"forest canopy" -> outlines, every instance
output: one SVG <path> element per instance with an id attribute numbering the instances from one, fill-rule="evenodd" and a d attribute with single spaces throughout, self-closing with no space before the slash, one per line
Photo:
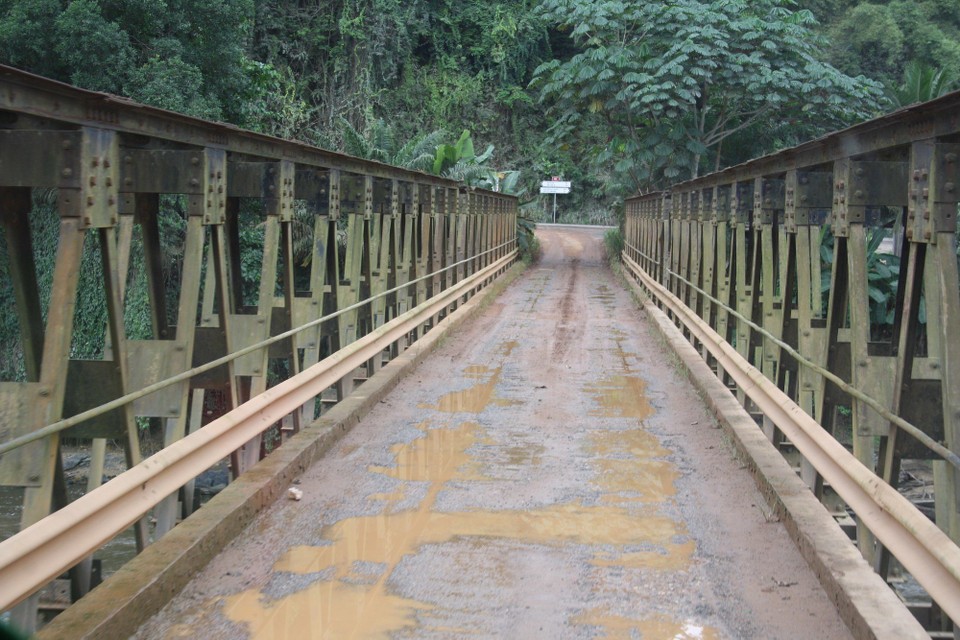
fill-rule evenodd
<path id="1" fill-rule="evenodd" d="M 495 148 L 484 167 L 524 171 L 518 184 L 533 185 L 545 176 L 562 175 L 581 186 L 569 202 L 587 215 L 604 213 L 625 194 L 739 162 L 955 87 L 960 61 L 960 4 L 953 0 L 890 1 L 822 0 L 677 0 L 669 2 L 626 2 L 619 0 L 411 0 L 219 0 L 0 0 L 0 62 L 88 88 L 121 94 L 146 103 L 355 153 L 364 148 L 374 156 L 416 151 L 424 168 L 436 145 L 454 146 L 465 129 L 478 149 Z"/>
<path id="2" fill-rule="evenodd" d="M 521 194 L 527 215 L 547 214 L 547 203 L 534 197 L 539 180 L 560 175 L 577 186 L 560 204 L 563 221 L 613 223 L 625 196 L 774 151 L 874 115 L 956 89 L 960 57 L 960 3 L 955 0 L 673 0 L 669 2 L 601 0 L 0 0 L 0 62 L 90 89 L 124 95 L 160 107 Z M 57 237 L 55 192 L 36 191 L 31 219 L 41 297 L 48 296 Z M 160 220 L 166 289 L 176 295 L 186 222 L 183 203 L 174 196 L 164 198 Z M 79 300 L 72 358 L 101 357 L 104 348 L 105 304 L 99 296 Z M 243 209 L 240 230 L 243 290 L 257 291 L 263 232 L 257 211 Z M 0 378 L 24 379 L 16 316 L 0 317 Z M 137 315 L 124 319 L 133 339 L 151 335 L 146 279 L 130 280 L 126 295 Z M 95 241 L 88 246 L 81 275 L 81 291 L 95 291 L 101 268 Z M 296 241 L 297 260 L 310 258 L 309 233 Z M 132 272 L 142 272 L 143 253 L 134 240 Z M 0 304 L 13 305 L 13 290 L 0 287 Z M 8 263 L 0 246 L 0 269 Z"/>

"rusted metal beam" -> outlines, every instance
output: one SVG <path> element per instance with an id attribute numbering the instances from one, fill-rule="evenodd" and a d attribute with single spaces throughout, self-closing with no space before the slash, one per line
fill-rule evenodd
<path id="1" fill-rule="evenodd" d="M 867 524 L 869 528 L 895 555 L 952 618 L 960 618 L 960 548 L 894 489 L 879 479 L 758 370 L 748 362 L 691 309 L 643 271 L 638 264 L 626 257 L 628 268 L 658 300 L 669 308 L 711 353 L 764 414 L 777 425 Z"/>
<path id="2" fill-rule="evenodd" d="M 0 484 L 25 488 L 24 524 L 39 520 L 58 505 L 61 431 L 84 441 L 93 438 L 97 461 L 90 469 L 99 481 L 102 437 L 125 441 L 130 466 L 139 457 L 137 419 L 148 418 L 170 446 L 218 414 L 269 387 L 268 375 L 294 376 L 432 296 L 437 295 L 513 245 L 515 221 L 512 217 L 495 247 L 483 233 L 491 213 L 483 209 L 467 225 L 459 199 L 495 203 L 512 216 L 517 199 L 502 194 L 468 188 L 452 180 L 377 163 L 141 105 L 122 98 L 87 91 L 0 66 L 0 106 L 7 129 L 0 131 L 0 205 L 17 309 L 9 309 L 20 321 L 26 380 L 0 380 Z M 40 299 L 30 226 L 37 194 L 59 214 L 60 235 L 50 301 Z M 79 299 L 93 295 L 106 300 L 109 320 L 102 357 L 91 360 L 70 359 L 74 315 Z M 154 512 L 158 537 L 191 510 L 193 489 L 188 478 Z M 86 237 L 96 236 L 102 272 L 94 292 L 79 289 Z M 256 434 L 241 451 L 230 453 L 234 475 L 265 455 Z M 311 398 L 285 421 L 285 434 L 318 416 L 320 402 Z M 139 303 L 149 319 L 148 335 L 132 338 L 127 313 Z M 442 307 L 408 334 L 414 339 L 470 292 Z M 126 282 L 145 282 L 145 301 L 125 297 Z M 35 605 L 17 611 L 17 620 L 26 629 L 33 628 Z M 251 248 L 252 230 L 241 225 L 263 223 L 263 242 Z M 251 252 L 258 254 L 259 284 L 251 284 Z M 355 382 L 352 374 L 334 383 L 341 391 Z M 380 356 L 369 359 L 368 372 L 380 365 Z M 394 355 L 408 345 L 405 339 L 390 351 Z M 111 409 L 89 410 L 104 401 Z"/>
<path id="3" fill-rule="evenodd" d="M 0 609 L 6 609 L 18 603 L 64 570 L 95 550 L 188 480 L 205 470 L 284 416 L 293 412 L 311 399 L 434 314 L 508 266 L 517 255 L 513 252 L 413 309 L 399 316 L 308 369 L 274 387 L 163 450 L 104 485 L 49 516 L 40 523 L 0 543 Z"/>
<path id="4" fill-rule="evenodd" d="M 46 118 L 54 121 L 71 123 L 153 138 L 159 138 L 189 145 L 229 148 L 231 152 L 254 157 L 289 160 L 299 164 L 333 168 L 352 173 L 386 179 L 401 178 L 424 184 L 457 188 L 457 182 L 430 174 L 399 168 L 322 149 L 298 142 L 285 140 L 241 129 L 232 125 L 207 121 L 145 105 L 117 96 L 85 90 L 0 64 L 0 109 Z"/>
<path id="5" fill-rule="evenodd" d="M 675 321 L 693 314 L 729 342 L 730 346 L 831 434 L 849 439 L 854 456 L 895 491 L 902 459 L 932 460 L 937 525 L 956 543 L 960 541 L 960 486 L 956 469 L 960 454 L 960 411 L 957 403 L 960 321 L 960 279 L 957 275 L 957 222 L 960 176 L 960 93 L 955 93 L 769 156 L 673 186 L 669 191 L 628 198 L 626 228 L 634 245 L 624 253 L 687 306 L 683 312 L 666 306 Z M 690 221 L 694 203 L 726 191 L 730 194 L 730 247 L 724 256 L 710 218 Z M 891 559 L 885 541 L 877 546 L 868 515 L 858 513 L 856 538 L 864 556 L 885 576 Z M 800 473 L 809 486 L 839 518 L 846 519 L 845 509 L 810 458 L 799 458 Z M 773 442 L 792 441 L 739 385 L 733 385 L 739 400 L 755 415 Z M 649 211 L 667 195 L 675 203 L 668 213 L 663 244 L 658 244 L 656 229 L 643 223 Z M 704 299 L 712 299 L 737 318 L 735 331 Z M 698 234 L 707 240 L 698 256 L 691 248 Z M 702 340 L 685 324 L 681 326 L 696 347 Z M 729 275 L 725 291 L 716 286 L 720 271 Z M 721 364 L 717 373 L 731 377 Z"/>

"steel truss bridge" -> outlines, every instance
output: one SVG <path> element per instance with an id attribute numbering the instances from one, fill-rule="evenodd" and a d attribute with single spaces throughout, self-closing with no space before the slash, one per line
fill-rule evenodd
<path id="1" fill-rule="evenodd" d="M 188 117 L 0 67 L 0 219 L 6 244 L 6 285 L 12 292 L 22 355 L 16 379 L 0 382 L 0 485 L 23 489 L 20 533 L 0 543 L 0 605 L 21 628 L 32 629 L 44 607 L 39 594 L 51 581 L 68 573 L 72 600 L 81 599 L 96 581 L 94 555 L 104 543 L 133 526 L 138 551 L 147 550 L 192 512 L 194 478 L 227 457 L 234 479 L 324 416 L 391 361 L 410 358 L 418 342 L 517 262 L 517 200 L 512 196 Z M 628 279 L 682 334 L 719 382 L 709 401 L 719 413 L 732 402 L 750 414 L 749 427 L 783 450 L 811 494 L 821 499 L 883 581 L 895 559 L 921 584 L 942 630 L 960 618 L 960 309 L 956 231 L 960 157 L 960 94 L 952 94 L 755 161 L 627 200 L 623 261 Z M 108 309 L 101 357 L 79 359 L 73 351 L 76 310 L 92 295 Z M 935 522 L 896 491 L 902 460 L 932 460 Z M 88 442 L 93 455 L 85 496 L 68 501 L 61 441 Z M 55 208 L 58 239 L 48 283 L 37 274 L 36 211 L 46 202 Z M 895 298 L 879 298 L 870 284 L 878 277 L 878 239 L 891 240 L 901 267 L 895 278 Z M 870 637 L 870 626 L 857 611 L 857 587 L 835 576 L 830 592 L 857 636 Z M 146 283 L 150 336 L 131 336 L 127 288 L 137 277 Z M 99 487 L 107 441 L 121 442 L 129 470 Z M 169 215 L 179 207 L 184 223 L 172 288 L 168 270 Z M 142 461 L 139 437 L 145 424 L 161 426 L 164 449 Z M 256 219 L 263 243 L 250 248 L 242 221 Z M 844 447 L 838 414 L 848 410 L 851 433 Z M 892 318 L 888 324 L 871 319 L 871 300 Z M 244 275 L 259 272 L 257 291 L 244 290 Z M 97 277 L 81 278 L 94 257 Z"/>

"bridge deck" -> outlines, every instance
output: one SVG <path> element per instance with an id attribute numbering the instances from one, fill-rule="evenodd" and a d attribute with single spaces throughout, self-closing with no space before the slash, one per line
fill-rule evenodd
<path id="1" fill-rule="evenodd" d="M 444 637 L 848 638 L 843 623 L 780 525 L 772 521 L 751 480 L 694 392 L 631 300 L 603 265 L 600 231 L 556 228 L 540 231 L 545 258 L 428 360 L 300 480 L 302 501 L 279 501 L 219 556 L 176 599 L 141 629 L 137 637 L 265 638 Z"/>

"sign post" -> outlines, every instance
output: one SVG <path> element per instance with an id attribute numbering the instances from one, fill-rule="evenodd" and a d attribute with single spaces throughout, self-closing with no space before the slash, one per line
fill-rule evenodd
<path id="1" fill-rule="evenodd" d="M 553 223 L 556 224 L 556 198 L 557 194 L 569 194 L 571 190 L 571 182 L 559 180 L 556 176 L 553 180 L 548 181 L 544 181 L 541 183 L 540 192 L 542 194 L 553 194 Z"/>

